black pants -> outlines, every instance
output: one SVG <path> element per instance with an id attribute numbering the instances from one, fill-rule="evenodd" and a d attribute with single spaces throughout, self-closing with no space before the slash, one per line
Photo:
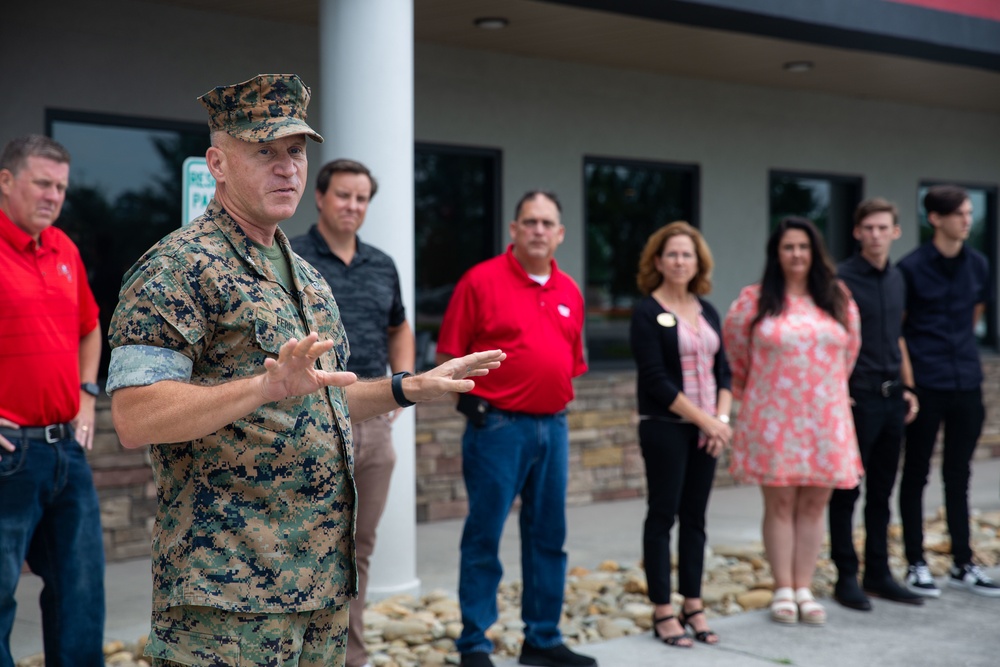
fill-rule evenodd
<path id="1" fill-rule="evenodd" d="M 890 517 L 890 498 L 898 470 L 907 405 L 900 394 L 884 398 L 879 392 L 851 390 L 854 401 L 853 414 L 860 455 L 865 469 L 865 499 L 864 516 L 866 532 L 865 554 L 866 578 L 874 580 L 889 576 L 887 534 Z M 852 489 L 835 489 L 832 494 L 828 513 L 831 547 L 831 556 L 841 577 L 857 576 L 859 567 L 859 559 L 853 544 L 853 514 L 860 492 L 860 485 Z"/>
<path id="2" fill-rule="evenodd" d="M 981 432 L 985 416 L 981 389 L 966 391 L 937 391 L 919 388 L 920 410 L 917 418 L 906 429 L 905 452 L 899 499 L 906 556 L 910 564 L 923 560 L 923 490 L 927 483 L 932 453 L 940 426 L 944 424 L 942 475 L 948 529 L 951 537 L 953 561 L 957 566 L 972 562 L 969 527 L 968 486 L 971 475 L 970 463 Z"/>
<path id="3" fill-rule="evenodd" d="M 674 423 L 647 419 L 639 423 L 639 439 L 646 469 L 648 509 L 643 531 L 643 552 L 650 599 L 654 604 L 669 604 L 671 596 L 671 530 L 676 519 L 679 524 L 678 543 L 678 592 L 686 598 L 700 597 L 706 539 L 705 516 L 714 478 L 717 460 L 698 447 L 698 428 L 692 424 Z"/>

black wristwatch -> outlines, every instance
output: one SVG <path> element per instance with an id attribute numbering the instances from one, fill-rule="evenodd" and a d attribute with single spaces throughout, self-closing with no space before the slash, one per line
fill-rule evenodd
<path id="1" fill-rule="evenodd" d="M 402 386 L 402 379 L 413 375 L 410 372 L 403 371 L 393 374 L 391 381 L 391 387 L 393 396 L 397 404 L 403 408 L 409 407 L 415 405 L 415 402 L 410 401 L 405 397 Z"/>
<path id="2" fill-rule="evenodd" d="M 81 390 L 90 395 L 94 397 L 98 397 L 100 393 L 100 388 L 98 384 L 93 382 L 85 382 L 80 385 Z"/>

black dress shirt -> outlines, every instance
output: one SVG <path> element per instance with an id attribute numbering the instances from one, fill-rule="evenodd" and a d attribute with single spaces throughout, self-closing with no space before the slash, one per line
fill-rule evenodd
<path id="1" fill-rule="evenodd" d="M 889 262 L 880 271 L 859 254 L 855 254 L 838 265 L 838 275 L 850 290 L 860 312 L 861 322 L 861 347 L 859 356 L 851 376 L 850 384 L 854 387 L 870 390 L 876 389 L 882 382 L 900 380 L 901 355 L 899 340 L 902 334 L 903 317 L 905 305 L 906 287 L 902 273 Z"/>
<path id="2" fill-rule="evenodd" d="M 976 305 L 989 303 L 992 293 L 988 262 L 982 254 L 966 245 L 956 258 L 945 258 L 931 242 L 926 242 L 902 259 L 897 265 L 905 278 L 907 294 L 906 313 L 903 330 L 913 368 L 916 386 L 942 391 L 971 390 L 979 388 L 983 378 L 977 343 L 974 333 L 973 316 Z"/>

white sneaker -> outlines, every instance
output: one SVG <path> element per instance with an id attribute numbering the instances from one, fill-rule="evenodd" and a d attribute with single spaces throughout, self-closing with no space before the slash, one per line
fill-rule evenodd
<path id="1" fill-rule="evenodd" d="M 909 590 L 925 597 L 938 598 L 941 593 L 934 580 L 926 563 L 921 561 L 913 565 L 910 565 L 905 582 Z"/>
<path id="2" fill-rule="evenodd" d="M 952 566 L 950 571 L 949 586 L 951 587 L 964 589 L 979 595 L 991 597 L 1000 597 L 1000 586 L 984 573 L 978 565 L 971 563 L 958 567 Z"/>

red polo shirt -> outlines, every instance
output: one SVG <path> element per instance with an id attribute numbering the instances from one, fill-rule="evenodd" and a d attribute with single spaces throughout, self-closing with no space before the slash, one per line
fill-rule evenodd
<path id="1" fill-rule="evenodd" d="M 509 355 L 500 368 L 483 377 L 475 378 L 476 386 L 472 393 L 483 398 L 498 409 L 536 414 L 553 414 L 564 409 L 573 397 L 572 378 L 586 372 L 582 341 L 584 306 L 582 295 L 575 282 L 552 262 L 552 272 L 546 284 L 541 285 L 528 276 L 509 246 L 506 253 L 476 265 L 467 272 L 458 283 L 443 319 L 437 347 L 439 352 L 457 357 L 476 351 L 501 349 Z"/>
<path id="2" fill-rule="evenodd" d="M 98 308 L 88 283 L 85 270 L 77 248 L 64 232 L 51 226 L 41 232 L 39 245 L 0 210 L 0 416 L 23 426 L 38 426 L 71 421 L 79 410 L 80 385 L 79 364 L 79 341 L 83 337 L 98 325 Z"/>

